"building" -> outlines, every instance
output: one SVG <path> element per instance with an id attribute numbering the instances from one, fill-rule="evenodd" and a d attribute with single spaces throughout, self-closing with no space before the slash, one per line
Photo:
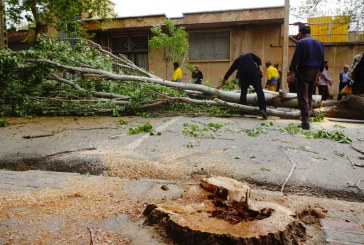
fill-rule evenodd
<path id="1" fill-rule="evenodd" d="M 242 53 L 253 52 L 261 58 L 263 63 L 268 60 L 282 68 L 282 50 L 283 38 L 284 7 L 248 9 L 187 13 L 180 18 L 172 18 L 176 26 L 184 26 L 189 35 L 190 49 L 184 64 L 198 64 L 204 75 L 204 81 L 216 85 L 223 76 L 236 57 Z M 150 15 L 137 17 L 113 18 L 106 20 L 82 20 L 89 33 L 94 34 L 94 40 L 104 48 L 111 51 L 115 54 L 123 53 L 137 65 L 162 78 L 170 80 L 173 72 L 172 62 L 167 61 L 164 50 L 149 49 L 149 42 L 151 35 L 151 29 L 153 25 L 164 25 L 165 15 Z M 346 38 L 340 37 L 328 28 L 331 24 L 327 23 L 327 17 L 323 23 L 317 23 L 318 19 L 309 20 L 313 30 L 317 28 L 321 32 L 316 37 L 321 37 L 325 47 L 325 60 L 329 60 L 329 75 L 334 81 L 334 85 L 329 88 L 331 95 L 338 95 L 339 75 L 344 64 L 351 64 L 353 56 L 364 51 L 363 32 L 352 33 Z M 290 61 L 294 51 L 296 43 L 295 38 L 290 38 L 289 44 L 288 59 Z M 183 69 L 184 75 L 183 79 L 187 82 L 192 77 L 188 69 Z M 16 46 L 12 45 L 13 35 L 9 33 L 9 47 Z M 348 30 L 345 25 L 333 25 L 335 31 L 337 26 L 341 29 Z M 336 38 L 321 36 L 326 33 L 336 35 Z M 20 33 L 15 36 L 14 41 L 22 39 Z M 283 80 L 283 88 L 287 90 L 287 84 Z M 114 6 L 110 1 L 110 8 Z M 18 42 L 18 48 L 22 42 Z"/>
<path id="2" fill-rule="evenodd" d="M 184 26 L 189 34 L 190 49 L 186 62 L 190 64 L 199 64 L 204 76 L 204 80 L 214 83 L 221 79 L 233 60 L 243 52 L 252 52 L 261 57 L 263 62 L 267 60 L 281 64 L 282 58 L 282 29 L 284 14 L 284 7 L 277 7 L 273 8 L 245 9 L 239 10 L 186 13 L 180 18 L 173 19 L 176 26 Z M 95 34 L 94 40 L 106 49 L 111 50 L 114 54 L 122 53 L 126 55 L 137 65 L 144 68 L 162 78 L 170 79 L 173 71 L 171 62 L 166 61 L 164 51 L 150 49 L 148 43 L 151 36 L 150 28 L 154 25 L 164 25 L 165 15 L 122 18 L 115 18 L 110 21 L 97 22 L 89 21 L 84 22 L 89 32 Z M 184 81 L 188 81 L 191 75 L 188 71 L 184 70 Z"/>

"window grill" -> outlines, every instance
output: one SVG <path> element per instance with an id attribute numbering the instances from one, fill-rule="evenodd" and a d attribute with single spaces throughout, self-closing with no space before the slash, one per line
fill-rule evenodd
<path id="1" fill-rule="evenodd" d="M 191 62 L 193 60 L 230 60 L 230 33 L 227 31 L 224 32 L 193 32 L 189 34 L 190 49 L 189 53 Z"/>
<path id="2" fill-rule="evenodd" d="M 112 48 L 113 52 L 120 52 L 124 53 L 133 52 L 148 52 L 148 37 L 146 36 L 135 36 L 133 37 L 113 37 L 112 40 Z"/>

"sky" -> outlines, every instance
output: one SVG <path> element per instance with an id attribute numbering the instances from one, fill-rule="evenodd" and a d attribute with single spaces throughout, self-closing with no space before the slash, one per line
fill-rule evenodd
<path id="1" fill-rule="evenodd" d="M 210 11 L 217 10 L 222 10 L 239 9 L 263 7 L 283 6 L 285 1 L 283 0 L 180 0 L 182 1 L 173 0 L 112 0 L 116 5 L 116 12 L 119 17 L 141 16 L 145 15 L 164 14 L 169 18 L 176 17 L 181 17 L 182 13 Z"/>

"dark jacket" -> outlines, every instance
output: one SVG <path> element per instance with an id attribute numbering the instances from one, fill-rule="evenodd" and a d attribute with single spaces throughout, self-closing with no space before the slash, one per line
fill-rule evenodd
<path id="1" fill-rule="evenodd" d="M 290 66 L 289 70 L 295 73 L 297 69 L 304 68 L 319 68 L 321 73 L 324 68 L 324 48 L 323 44 L 319 41 L 308 36 L 297 42 L 296 47 Z"/>
<path id="2" fill-rule="evenodd" d="M 194 71 L 192 74 L 192 78 L 195 84 L 201 84 L 203 77 L 203 75 L 201 71 Z"/>
<path id="3" fill-rule="evenodd" d="M 260 77 L 260 71 L 259 66 L 263 65 L 262 64 L 261 60 L 259 57 L 252 53 L 246 53 L 248 54 L 243 54 L 241 55 L 237 58 L 235 60 L 229 69 L 226 73 L 224 77 L 224 79 L 228 79 L 232 73 L 236 70 L 237 70 L 237 74 L 236 76 L 239 80 L 243 78 L 245 74 L 256 75 Z"/>

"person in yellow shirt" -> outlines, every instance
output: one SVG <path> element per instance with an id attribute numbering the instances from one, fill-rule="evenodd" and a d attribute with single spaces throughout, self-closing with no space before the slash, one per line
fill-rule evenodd
<path id="1" fill-rule="evenodd" d="M 179 66 L 179 63 L 177 62 L 175 62 L 173 63 L 174 67 L 174 71 L 172 79 L 172 81 L 177 82 L 182 82 L 182 70 Z"/>
<path id="2" fill-rule="evenodd" d="M 267 68 L 267 73 L 266 71 L 267 79 L 266 88 L 271 91 L 276 91 L 276 90 L 280 76 L 277 68 L 274 67 L 270 61 L 267 61 L 265 64 Z"/>

